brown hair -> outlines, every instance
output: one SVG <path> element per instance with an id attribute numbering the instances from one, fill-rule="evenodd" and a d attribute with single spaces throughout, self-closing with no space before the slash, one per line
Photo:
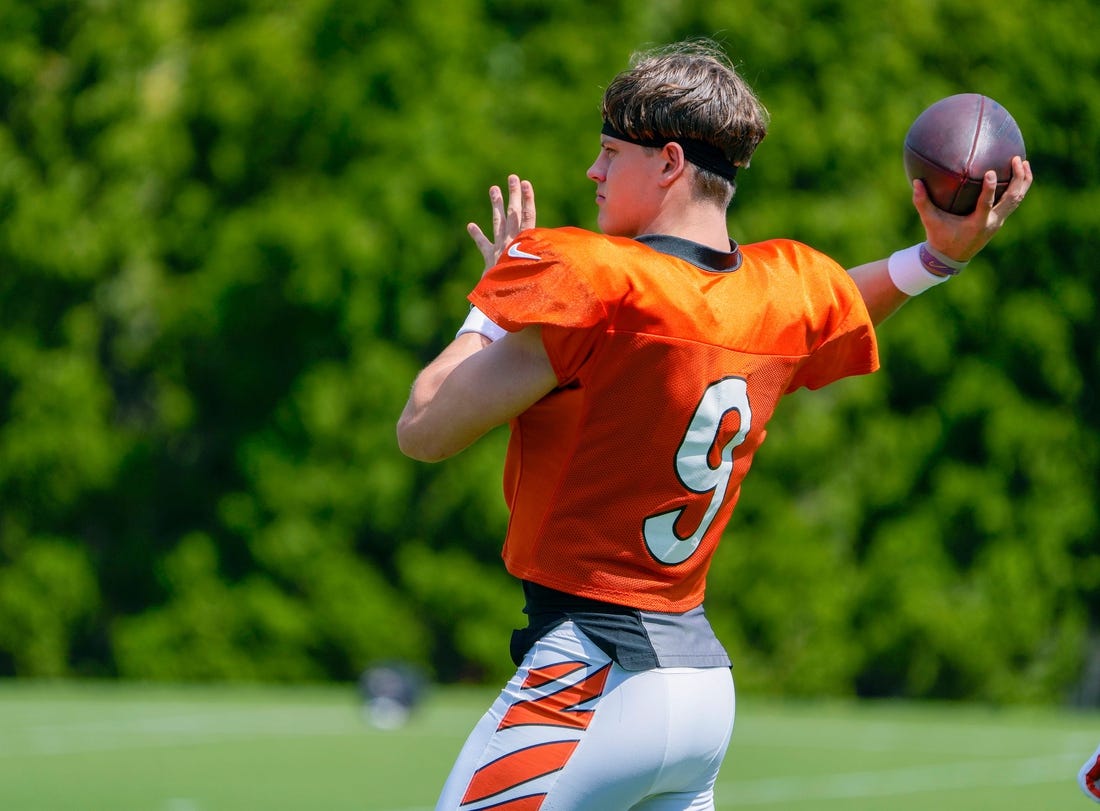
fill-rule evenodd
<path id="1" fill-rule="evenodd" d="M 743 80 L 716 42 L 706 39 L 695 39 L 637 53 L 631 58 L 631 67 L 614 78 L 604 93 L 601 109 L 604 121 L 614 129 L 640 140 L 665 140 L 691 139 L 713 145 L 736 167 L 748 167 L 753 152 L 767 133 L 768 114 L 749 85 Z M 697 192 L 703 197 L 728 203 L 734 191 L 733 183 L 712 172 L 697 167 Z"/>

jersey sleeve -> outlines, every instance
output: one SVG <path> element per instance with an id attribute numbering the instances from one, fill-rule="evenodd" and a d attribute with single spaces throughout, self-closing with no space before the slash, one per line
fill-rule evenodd
<path id="1" fill-rule="evenodd" d="M 879 368 L 877 342 L 873 324 L 859 289 L 845 269 L 823 255 L 812 251 L 810 268 L 802 274 L 802 293 L 817 339 L 803 362 L 798 367 L 788 387 L 788 393 L 800 388 L 816 389 L 845 377 L 871 373 Z"/>
<path id="2" fill-rule="evenodd" d="M 874 332 L 869 319 L 864 323 L 852 312 L 861 308 L 853 307 L 842 321 L 839 329 L 813 352 L 799 368 L 787 391 L 793 391 L 802 387 L 817 389 L 845 377 L 873 373 L 879 366 Z"/>
<path id="3" fill-rule="evenodd" d="M 567 382 L 590 354 L 603 331 L 600 327 L 608 321 L 606 307 L 584 272 L 584 241 L 559 232 L 567 229 L 531 229 L 518 235 L 496 266 L 489 269 L 469 296 L 469 300 L 506 331 L 513 332 L 535 324 L 543 327 L 543 343 L 560 382 Z"/>

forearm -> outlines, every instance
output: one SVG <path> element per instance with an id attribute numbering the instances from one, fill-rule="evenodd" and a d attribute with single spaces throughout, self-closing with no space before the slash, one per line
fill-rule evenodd
<path id="1" fill-rule="evenodd" d="M 397 424 L 398 445 L 404 454 L 422 461 L 437 461 L 461 449 L 478 437 L 473 436 L 450 453 L 443 452 L 439 442 L 444 403 L 440 394 L 459 365 L 489 345 L 489 339 L 479 333 L 462 333 L 415 378 L 410 395 Z M 456 389 L 453 381 L 444 393 L 459 403 L 468 402 Z"/>
<path id="2" fill-rule="evenodd" d="M 947 281 L 962 270 L 967 263 L 953 259 L 934 249 L 926 242 L 894 253 L 889 258 L 861 265 L 848 271 L 860 291 L 874 325 L 880 324 L 910 298 Z"/>
<path id="3" fill-rule="evenodd" d="M 438 461 L 458 453 L 492 428 L 516 416 L 557 385 L 556 377 L 541 342 L 541 329 L 532 326 L 510 334 L 474 306 L 455 339 L 414 381 L 410 397 L 396 425 L 399 448 L 408 456 L 423 461 Z M 493 228 L 487 236 L 476 223 L 468 223 L 467 230 L 484 257 L 487 271 L 496 264 L 507 245 L 523 230 L 534 228 L 536 217 L 533 185 L 513 174 L 508 176 L 508 203 L 506 208 L 500 186 L 490 186 Z"/>
<path id="4" fill-rule="evenodd" d="M 520 414 L 557 385 L 557 378 L 543 347 L 540 328 L 531 326 L 492 342 L 480 335 L 470 333 L 462 334 L 421 373 L 414 383 L 412 393 L 398 424 L 398 443 L 404 453 L 422 461 L 438 461 L 458 453 L 491 429 Z"/>
<path id="5" fill-rule="evenodd" d="M 910 297 L 899 290 L 890 278 L 887 259 L 882 259 L 852 268 L 848 271 L 859 289 L 874 324 L 878 325 L 901 307 Z"/>

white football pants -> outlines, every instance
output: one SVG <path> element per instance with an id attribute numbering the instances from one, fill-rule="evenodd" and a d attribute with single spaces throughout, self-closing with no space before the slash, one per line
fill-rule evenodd
<path id="1" fill-rule="evenodd" d="M 714 811 L 713 787 L 732 732 L 736 700 L 731 673 L 728 668 L 666 668 L 629 672 L 616 665 L 569 620 L 537 642 L 505 689 L 468 738 L 443 789 L 435 811 Z"/>

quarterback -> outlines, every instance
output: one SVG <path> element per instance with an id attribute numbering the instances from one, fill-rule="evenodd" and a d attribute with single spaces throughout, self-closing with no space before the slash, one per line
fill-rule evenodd
<path id="1" fill-rule="evenodd" d="M 767 132 L 767 112 L 716 45 L 692 41 L 640 55 L 604 91 L 599 153 L 587 174 L 595 185 L 600 234 L 573 228 L 537 228 L 532 185 L 512 174 L 504 191 L 490 188 L 493 224 L 488 235 L 472 223 L 468 230 L 486 260 L 486 272 L 469 296 L 474 309 L 453 342 L 419 374 L 398 425 L 398 445 L 411 457 L 432 462 L 455 455 L 497 424 L 510 423 L 504 487 L 511 518 L 503 545 L 503 564 L 523 584 L 527 625 L 510 640 L 516 674 L 468 738 L 442 791 L 437 809 L 708 811 L 714 808 L 714 784 L 733 729 L 735 699 L 730 660 L 703 610 L 707 569 L 778 400 L 787 393 L 874 371 L 878 364 L 874 327 L 909 298 L 949 279 L 986 244 L 1024 197 L 1032 179 L 1029 164 L 1016 158 L 1011 186 L 995 205 L 995 176 L 987 176 L 977 211 L 964 218 L 934 208 L 918 181 L 912 199 L 926 231 L 925 242 L 849 271 L 809 246 L 782 239 L 738 246 L 729 238 L 726 216 L 737 176 Z"/>

